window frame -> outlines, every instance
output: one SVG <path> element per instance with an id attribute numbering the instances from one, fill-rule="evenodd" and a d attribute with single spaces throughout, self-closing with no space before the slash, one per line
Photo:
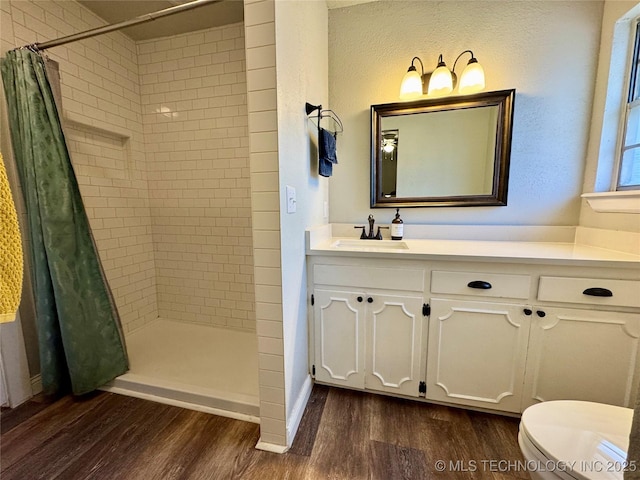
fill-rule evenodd
<path id="1" fill-rule="evenodd" d="M 621 113 L 621 119 L 613 173 L 611 191 L 616 192 L 635 191 L 640 190 L 640 183 L 626 186 L 620 185 L 620 181 L 622 172 L 623 159 L 625 152 L 634 149 L 640 149 L 640 142 L 629 146 L 625 146 L 629 115 L 631 110 L 640 108 L 640 15 L 630 22 L 633 25 L 631 29 L 631 40 L 630 45 L 634 48 L 629 48 L 629 52 L 626 64 L 625 85 L 626 87 L 625 102 L 622 106 Z"/>
<path id="2" fill-rule="evenodd" d="M 623 135 L 626 124 L 626 107 L 629 91 L 634 42 L 636 37 L 636 26 L 640 20 L 640 3 L 636 3 L 629 11 L 612 2 L 605 5 L 605 13 L 609 12 L 619 17 L 615 20 L 609 18 L 603 23 L 601 43 L 599 64 L 597 72 L 601 75 L 596 84 L 596 92 L 594 100 L 594 112 L 596 124 L 592 122 L 592 135 L 589 148 L 593 148 L 593 156 L 587 159 L 587 168 L 594 167 L 593 184 L 584 186 L 590 190 L 580 195 L 594 212 L 607 213 L 640 214 L 640 189 L 617 190 L 620 165 L 620 147 L 624 139 Z M 591 171 L 587 171 L 585 180 L 590 181 Z M 593 129 L 597 125 L 599 132 L 598 136 Z"/>

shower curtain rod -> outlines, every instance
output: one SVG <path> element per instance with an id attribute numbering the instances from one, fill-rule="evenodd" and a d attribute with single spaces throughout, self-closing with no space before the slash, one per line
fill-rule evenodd
<path id="1" fill-rule="evenodd" d="M 138 16 L 132 19 L 92 29 L 56 39 L 40 43 L 29 44 L 27 47 L 39 50 L 43 50 L 84 39 L 122 29 L 131 26 L 151 21 L 170 15 L 193 9 L 208 4 L 219 3 L 223 0 L 195 0 L 188 3 L 178 5 L 154 12 Z"/>

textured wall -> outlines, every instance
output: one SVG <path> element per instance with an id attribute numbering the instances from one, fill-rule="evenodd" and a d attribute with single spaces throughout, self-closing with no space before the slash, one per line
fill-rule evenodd
<path id="1" fill-rule="evenodd" d="M 338 156 L 340 161 L 330 182 L 331 222 L 361 223 L 369 213 L 369 178 L 370 104 L 398 101 L 399 85 L 414 55 L 421 57 L 427 70 L 434 69 L 439 52 L 451 68 L 457 54 L 471 48 L 486 70 L 487 91 L 513 88 L 517 89 L 508 206 L 500 207 L 405 209 L 403 215 L 405 223 L 576 225 L 578 220 L 587 140 L 589 127 L 603 3 L 587 1 L 458 2 L 414 1 L 381 1 L 331 10 L 329 16 L 329 80 L 330 106 L 342 117 L 346 132 L 338 138 Z M 373 211 L 380 222 L 389 222 L 393 216 L 390 210 Z"/>
<path id="2" fill-rule="evenodd" d="M 148 165 L 150 200 L 157 274 L 159 315 L 163 318 L 255 330 L 248 146 L 244 37 L 243 24 L 236 24 L 138 43 L 142 107 Z"/>

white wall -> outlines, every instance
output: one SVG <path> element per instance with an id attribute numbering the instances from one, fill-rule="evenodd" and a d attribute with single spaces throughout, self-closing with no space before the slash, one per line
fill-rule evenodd
<path id="1" fill-rule="evenodd" d="M 305 382 L 308 377 L 307 292 L 304 231 L 309 226 L 328 222 L 323 213 L 323 203 L 327 200 L 329 180 L 318 175 L 317 156 L 317 127 L 306 117 L 305 102 L 327 105 L 328 91 L 327 7 L 323 0 L 301 1 L 280 1 L 275 4 L 276 35 L 279 171 L 280 199 L 281 251 L 287 253 L 281 257 L 282 281 L 282 295 L 285 365 L 285 399 L 288 433 L 291 434 L 291 423 L 300 412 L 294 412 Z M 297 212 L 292 214 L 287 214 L 285 192 L 286 185 L 294 186 L 297 194 Z"/>
<path id="2" fill-rule="evenodd" d="M 338 164 L 330 182 L 331 222 L 361 223 L 369 215 L 369 177 L 370 105 L 398 101 L 399 85 L 414 55 L 421 57 L 427 70 L 434 69 L 439 52 L 451 68 L 456 55 L 470 48 L 485 68 L 488 91 L 515 88 L 516 96 L 508 203 L 506 207 L 444 208 L 405 209 L 402 214 L 406 223 L 577 225 L 579 215 L 587 137 L 589 129 L 603 3 L 590 1 L 548 2 L 540 1 L 496 2 L 383 1 L 331 10 L 329 16 L 329 79 L 330 105 L 343 120 L 345 131 L 338 138 Z M 388 223 L 394 217 L 391 210 L 372 211 L 379 222 Z"/>
<path id="3" fill-rule="evenodd" d="M 600 192 L 609 190 L 617 147 L 617 132 L 622 106 L 625 100 L 627 85 L 625 80 L 626 72 L 625 65 L 627 60 L 624 54 L 633 43 L 631 28 L 633 23 L 628 21 L 617 25 L 615 23 L 635 7 L 635 13 L 628 15 L 632 20 L 638 13 L 638 3 L 634 1 L 605 1 L 596 82 L 584 182 L 584 192 Z M 580 218 L 580 225 L 588 227 L 640 232 L 640 215 L 616 213 L 595 213 L 583 200 Z M 616 51 L 612 61 L 612 49 Z"/>

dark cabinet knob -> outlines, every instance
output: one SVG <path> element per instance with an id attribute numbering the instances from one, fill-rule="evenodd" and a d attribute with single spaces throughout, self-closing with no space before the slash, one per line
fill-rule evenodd
<path id="1" fill-rule="evenodd" d="M 541 318 L 546 316 L 546 313 L 544 311 L 538 310 L 536 312 L 537 316 L 541 317 Z"/>
<path id="2" fill-rule="evenodd" d="M 533 313 L 531 309 L 525 308 L 523 311 L 525 315 L 529 316 Z"/>
<path id="3" fill-rule="evenodd" d="M 372 297 L 368 297 L 367 300 L 368 303 L 373 303 L 373 299 Z"/>
<path id="4" fill-rule="evenodd" d="M 359 296 L 357 298 L 358 303 L 359 302 L 363 302 L 363 297 Z"/>
<path id="5" fill-rule="evenodd" d="M 492 286 L 489 282 L 477 280 L 468 283 L 468 287 L 470 288 L 479 289 L 490 289 L 493 287 Z"/>

